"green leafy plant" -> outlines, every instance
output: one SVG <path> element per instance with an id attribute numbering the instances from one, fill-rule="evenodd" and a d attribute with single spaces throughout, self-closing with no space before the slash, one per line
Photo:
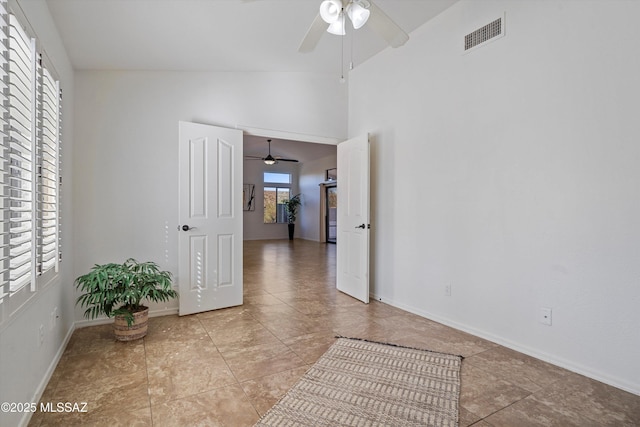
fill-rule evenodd
<path id="1" fill-rule="evenodd" d="M 179 295 L 172 287 L 172 276 L 170 272 L 160 270 L 157 264 L 153 262 L 140 263 L 131 257 L 122 264 L 112 263 L 94 266 L 90 272 L 77 278 L 75 282 L 76 288 L 84 293 L 78 297 L 76 303 L 86 308 L 84 316 L 92 319 L 102 315 L 109 317 L 122 314 L 126 319 L 129 326 L 133 324 L 134 318 L 133 314 L 146 308 L 141 303 L 144 299 L 156 302 L 166 301 Z"/>
<path id="2" fill-rule="evenodd" d="M 297 194 L 284 203 L 287 214 L 288 223 L 291 224 L 295 223 L 298 208 L 301 203 L 300 194 Z"/>

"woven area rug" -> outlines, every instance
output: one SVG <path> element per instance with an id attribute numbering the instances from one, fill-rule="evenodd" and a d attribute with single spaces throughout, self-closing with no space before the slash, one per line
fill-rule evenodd
<path id="1" fill-rule="evenodd" d="M 458 409 L 461 357 L 453 355 L 347 338 L 339 338 L 327 351 L 284 396 L 278 403 L 267 412 L 255 426 L 458 426 Z"/>

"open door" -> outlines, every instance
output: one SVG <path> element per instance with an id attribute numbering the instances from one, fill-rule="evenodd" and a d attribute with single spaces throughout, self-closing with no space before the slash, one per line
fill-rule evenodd
<path id="1" fill-rule="evenodd" d="M 187 122 L 179 122 L 179 195 L 178 256 L 179 314 L 183 315 L 240 305 L 243 301 L 243 252 L 242 183 L 243 131 Z"/>
<path id="2" fill-rule="evenodd" d="M 369 218 L 369 145 L 368 134 L 337 144 L 337 168 L 339 175 L 340 190 L 338 194 L 337 231 L 337 289 L 366 303 L 369 303 L 369 232 L 370 225 Z"/>

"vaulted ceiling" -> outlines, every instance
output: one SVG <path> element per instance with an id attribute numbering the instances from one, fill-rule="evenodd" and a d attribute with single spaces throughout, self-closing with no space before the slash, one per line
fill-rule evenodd
<path id="1" fill-rule="evenodd" d="M 309 53 L 299 53 L 297 49 L 318 12 L 321 0 L 46 0 L 74 68 L 78 70 L 163 70 L 186 71 L 238 71 L 243 72 L 268 71 L 335 73 L 337 80 L 341 74 L 341 52 L 344 52 L 344 68 L 351 61 L 357 66 L 388 46 L 383 39 L 366 25 L 355 32 L 350 26 L 345 37 L 324 33 L 315 50 Z M 379 7 L 408 34 L 453 4 L 458 0 L 375 0 L 375 4 Z M 335 146 L 330 146 L 274 139 L 271 153 L 303 162 L 335 153 Z M 267 153 L 266 137 L 246 136 L 245 141 L 245 154 L 260 156 Z"/>
<path id="2" fill-rule="evenodd" d="M 342 41 L 347 59 L 352 57 L 355 66 L 387 47 L 382 38 L 366 26 L 343 38 L 325 33 L 313 53 L 298 54 L 299 44 L 317 14 L 321 0 L 46 0 L 74 67 L 78 69 L 123 70 L 262 71 L 323 72 L 339 72 Z M 375 3 L 408 34 L 453 4 L 457 0 L 376 0 Z"/>

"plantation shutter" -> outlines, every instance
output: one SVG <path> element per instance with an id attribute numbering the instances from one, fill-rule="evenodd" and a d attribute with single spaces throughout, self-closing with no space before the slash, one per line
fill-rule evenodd
<path id="1" fill-rule="evenodd" d="M 58 268 L 59 204 L 59 173 L 60 107 L 59 83 L 55 81 L 40 59 L 38 63 L 38 146 L 39 150 L 38 157 L 38 193 L 39 197 L 38 204 L 38 273 L 42 275 L 53 268 L 56 272 Z"/>
<path id="2" fill-rule="evenodd" d="M 14 293 L 26 286 L 31 284 L 31 290 L 35 290 L 35 255 L 34 247 L 36 211 L 34 169 L 35 159 L 34 140 L 35 60 L 35 39 L 29 38 L 14 16 L 9 14 L 9 118 L 10 178 L 9 182 L 10 198 L 9 202 L 10 262 L 10 292 Z"/>
<path id="3" fill-rule="evenodd" d="M 9 263 L 10 245 L 9 222 L 9 161 L 8 159 L 9 123 L 8 99 L 7 94 L 9 85 L 8 68 L 8 41 L 7 0 L 0 0 L 0 136 L 2 140 L 0 147 L 0 205 L 2 209 L 0 232 L 0 309 L 5 297 L 10 293 L 9 276 Z"/>

